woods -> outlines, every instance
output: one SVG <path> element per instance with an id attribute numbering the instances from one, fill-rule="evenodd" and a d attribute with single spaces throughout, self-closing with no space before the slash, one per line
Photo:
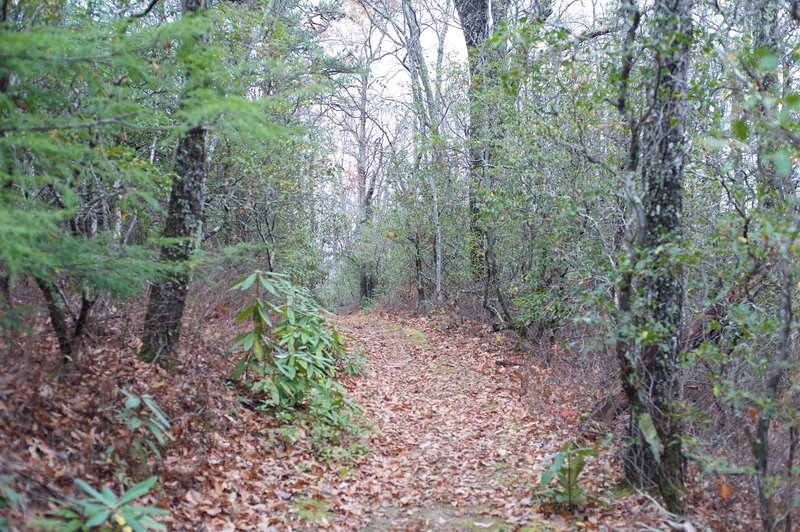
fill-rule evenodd
<path id="1" fill-rule="evenodd" d="M 549 527 L 792 530 L 798 523 L 798 353 L 797 344 L 800 124 L 800 4 L 795 0 L 324 0 L 0 0 L 0 422 L 0 529 L 187 529 L 444 529 Z M 460 444 L 486 463 L 457 457 Z"/>

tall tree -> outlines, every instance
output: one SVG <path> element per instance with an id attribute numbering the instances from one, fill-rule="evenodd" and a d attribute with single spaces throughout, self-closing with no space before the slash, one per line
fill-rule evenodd
<path id="1" fill-rule="evenodd" d="M 161 248 L 161 261 L 169 264 L 172 269 L 165 278 L 156 282 L 152 286 L 144 324 L 143 343 L 139 356 L 145 361 L 156 361 L 164 367 L 174 368 L 177 362 L 176 354 L 188 289 L 191 276 L 186 266 L 194 251 L 201 232 L 204 202 L 204 190 L 208 173 L 207 144 L 208 126 L 202 123 L 191 125 L 180 139 L 176 153 L 175 172 L 163 236 L 170 240 Z M 183 0 L 184 17 L 195 16 L 208 7 L 208 0 Z M 203 37 L 195 35 L 193 49 L 202 45 Z M 188 72 L 187 77 L 187 88 L 196 83 Z"/>
<path id="2" fill-rule="evenodd" d="M 774 258 L 776 274 L 778 320 L 776 349 L 772 355 L 764 383 L 763 396 L 770 405 L 779 398 L 779 387 L 791 365 L 793 340 L 792 327 L 794 312 L 793 303 L 795 286 L 792 267 L 792 246 L 796 246 L 796 207 L 793 203 L 795 191 L 789 179 L 791 172 L 781 175 L 774 163 L 774 156 L 781 146 L 768 127 L 772 111 L 765 100 L 784 97 L 774 68 L 759 68 L 765 57 L 779 65 L 782 55 L 779 20 L 780 5 L 774 0 L 749 1 L 744 8 L 752 39 L 753 53 L 748 55 L 757 63 L 748 67 L 753 84 L 753 93 L 758 95 L 759 104 L 755 107 L 753 120 L 760 125 L 756 141 L 756 163 L 763 230 L 773 233 L 779 243 Z M 753 454 L 760 515 L 765 530 L 775 530 L 783 522 L 787 531 L 792 530 L 792 514 L 791 505 L 781 517 L 772 493 L 776 483 L 770 472 L 770 428 L 776 416 L 775 410 L 768 406 L 760 409 L 754 432 L 751 437 L 751 449 Z M 794 487 L 790 477 L 788 485 L 784 485 L 784 497 L 790 506 Z M 798 446 L 797 426 L 790 424 L 790 446 Z M 785 231 L 770 231 L 771 224 Z"/>
<path id="3" fill-rule="evenodd" d="M 471 231 L 473 239 L 472 260 L 475 269 L 485 268 L 486 249 L 489 244 L 485 230 L 478 221 L 481 210 L 480 194 L 483 189 L 488 186 L 488 171 L 491 166 L 490 158 L 492 151 L 488 139 L 492 129 L 491 122 L 497 115 L 492 113 L 491 98 L 491 89 L 497 81 L 496 71 L 502 51 L 499 47 L 490 48 L 489 38 L 496 27 L 506 19 L 507 4 L 506 0 L 456 0 L 455 5 L 461 24 L 467 48 L 469 79 L 468 95 L 469 113 L 468 139 L 469 143 L 469 205 L 471 216 Z"/>
<path id="4" fill-rule="evenodd" d="M 415 117 L 415 147 L 414 168 L 416 172 L 421 174 L 431 193 L 431 214 L 434 232 L 434 287 L 436 303 L 440 305 L 444 302 L 443 289 L 443 253 L 440 194 L 437 176 L 446 172 L 447 163 L 442 142 L 440 128 L 445 118 L 442 111 L 441 98 L 442 58 L 447 27 L 437 34 L 438 45 L 437 50 L 435 85 L 431 82 L 431 76 L 423 52 L 421 36 L 422 32 L 415 8 L 410 1 L 403 5 L 404 29 L 406 33 L 404 40 L 408 51 L 406 65 L 411 78 L 412 100 Z M 445 17 L 449 17 L 451 4 L 447 1 L 444 11 Z M 431 147 L 423 149 L 420 145 L 423 138 Z M 426 167 L 422 168 L 422 162 L 426 162 Z"/>
<path id="5" fill-rule="evenodd" d="M 680 265 L 680 253 L 682 226 L 683 180 L 688 79 L 692 33 L 692 0 L 656 0 L 652 17 L 652 40 L 655 48 L 647 90 L 647 111 L 632 128 L 630 171 L 639 166 L 642 188 L 641 202 L 631 193 L 639 224 L 633 239 L 638 257 L 629 264 L 620 287 L 620 316 L 623 321 L 632 317 L 639 335 L 634 343 L 628 338 L 618 343 L 617 352 L 621 367 L 622 385 L 631 407 L 631 435 L 633 439 L 626 469 L 629 481 L 640 486 L 656 485 L 667 507 L 674 512 L 682 509 L 684 459 L 681 440 L 681 425 L 676 406 L 678 391 L 676 380 L 679 338 L 684 291 Z M 628 112 L 626 85 L 631 69 L 633 39 L 641 18 L 638 6 L 631 0 L 625 4 L 624 11 L 631 21 L 623 61 L 619 108 L 624 115 Z M 645 265 L 634 281 L 629 268 L 643 261 Z M 636 282 L 637 301 L 631 306 L 632 281 Z"/>
<path id="6" fill-rule="evenodd" d="M 469 207 L 471 219 L 472 246 L 470 251 L 473 273 L 483 279 L 484 288 L 482 298 L 483 308 L 490 309 L 490 297 L 496 297 L 501 310 L 492 309 L 494 314 L 503 322 L 511 319 L 510 306 L 498 282 L 498 269 L 495 250 L 497 237 L 493 224 L 485 215 L 487 210 L 484 199 L 496 184 L 500 177 L 496 164 L 497 152 L 501 143 L 504 112 L 514 104 L 503 85 L 503 75 L 506 67 L 507 45 L 505 39 L 492 39 L 492 34 L 508 20 L 508 0 L 456 0 L 455 4 L 461 23 L 467 47 L 469 82 L 467 94 L 469 105 L 469 125 L 468 129 L 469 153 Z M 537 0 L 531 4 L 529 16 L 531 20 L 543 21 L 552 13 L 551 0 Z"/>
<path id="7" fill-rule="evenodd" d="M 387 32 L 381 26 L 381 17 L 376 16 L 371 6 L 355 3 L 351 7 L 348 23 L 353 25 L 348 28 L 349 35 L 341 38 L 351 48 L 350 55 L 358 64 L 358 72 L 352 79 L 352 84 L 346 83 L 342 86 L 341 114 L 339 125 L 348 136 L 344 151 L 355 165 L 355 186 L 357 215 L 355 238 L 362 241 L 368 240 L 376 206 L 375 201 L 380 194 L 385 171 L 386 128 L 382 121 L 378 95 L 388 81 L 384 76 L 376 73 L 376 65 L 392 54 L 392 49 L 386 45 Z M 374 297 L 378 262 L 374 253 L 364 252 L 351 259 L 357 269 L 358 281 L 358 299 L 361 303 Z"/>

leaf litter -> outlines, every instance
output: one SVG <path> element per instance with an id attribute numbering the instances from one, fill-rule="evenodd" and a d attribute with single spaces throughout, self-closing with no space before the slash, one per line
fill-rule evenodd
<path id="1" fill-rule="evenodd" d="M 360 442 L 341 442 L 366 446 L 366 452 L 323 453 L 311 443 L 310 426 L 286 427 L 267 413 L 245 408 L 225 385 L 236 358 L 230 355 L 230 339 L 236 334 L 234 320 L 222 313 L 195 317 L 187 329 L 179 371 L 173 375 L 137 360 L 138 338 L 136 320 L 108 320 L 72 374 L 55 376 L 52 361 L 59 359 L 42 323 L 38 324 L 41 335 L 8 347 L 10 362 L 0 377 L 0 475 L 10 475 L 27 504 L 0 511 L 18 529 L 32 528 L 35 516 L 52 507 L 51 498 L 74 494 L 74 479 L 120 489 L 131 481 L 120 473 L 120 457 L 125 457 L 131 436 L 113 415 L 124 399 L 121 390 L 150 394 L 171 418 L 175 439 L 142 468 L 160 477 L 160 488 L 143 501 L 172 511 L 164 522 L 173 530 L 502 530 L 615 530 L 666 529 L 665 516 L 648 496 L 617 490 L 621 474 L 618 458 L 609 447 L 589 462 L 582 478 L 590 502 L 573 510 L 554 508 L 535 498 L 534 491 L 549 455 L 576 438 L 576 427 L 587 400 L 564 389 L 532 400 L 522 392 L 552 388 L 552 368 L 537 367 L 515 349 L 514 341 L 468 319 L 454 327 L 446 316 L 391 312 L 376 312 L 336 318 L 335 322 L 367 356 L 367 376 L 344 378 L 344 383 L 371 428 Z M 698 507 L 709 509 L 696 489 L 692 494 Z M 496 360 L 523 360 L 507 367 Z M 726 497 L 727 511 L 736 509 Z"/>

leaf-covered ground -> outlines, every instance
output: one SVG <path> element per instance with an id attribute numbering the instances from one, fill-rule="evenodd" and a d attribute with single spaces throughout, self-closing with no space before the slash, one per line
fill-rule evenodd
<path id="1" fill-rule="evenodd" d="M 598 499 L 576 513 L 545 511 L 531 494 L 549 453 L 557 450 L 569 436 L 569 408 L 535 413 L 520 393 L 521 371 L 518 366 L 499 366 L 496 361 L 509 359 L 510 346 L 504 338 L 473 322 L 462 326 L 452 320 L 426 317 L 358 315 L 340 321 L 369 355 L 370 378 L 353 383 L 352 394 L 379 428 L 369 445 L 372 451 L 364 460 L 354 481 L 348 487 L 349 496 L 367 509 L 364 520 L 368 530 L 430 530 L 546 530 L 579 527 L 598 528 L 601 521 L 615 530 L 634 521 L 657 523 L 660 518 L 634 497 L 626 502 L 632 506 L 622 513 L 612 490 L 617 476 L 606 460 L 596 460 L 586 473 Z M 530 386 L 545 374 L 531 368 L 526 380 Z"/>
<path id="2" fill-rule="evenodd" d="M 571 511 L 546 504 L 533 491 L 549 455 L 567 441 L 590 443 L 576 438 L 581 415 L 604 390 L 553 379 L 555 368 L 543 369 L 514 350 L 514 341 L 480 324 L 441 316 L 400 313 L 370 313 L 337 318 L 336 323 L 366 355 L 368 375 L 344 379 L 352 399 L 363 409 L 364 435 L 321 445 L 311 423 L 288 428 L 269 414 L 246 408 L 224 384 L 234 362 L 229 346 L 236 326 L 224 308 L 191 315 L 185 333 L 183 364 L 174 376 L 136 360 L 137 323 L 113 316 L 96 334 L 76 370 L 58 376 L 53 361 L 59 360 L 42 324 L 40 339 L 22 340 L 7 351 L 7 363 L 0 380 L 0 475 L 10 475 L 28 503 L 2 511 L 18 529 L 31 528 L 34 517 L 53 505 L 49 498 L 74 494 L 74 478 L 110 485 L 117 491 L 129 483 L 121 463 L 128 455 L 131 436 L 114 415 L 123 399 L 119 389 L 152 394 L 172 419 L 176 441 L 164 448 L 163 459 L 152 459 L 138 475 L 159 474 L 161 487 L 147 501 L 172 510 L 167 523 L 173 530 L 565 530 L 570 529 L 617 530 L 664 529 L 664 516 L 649 498 L 617 487 L 621 476 L 613 445 L 591 460 L 582 478 L 589 501 Z M 721 508 L 696 495 L 701 488 L 694 484 L 693 503 L 703 521 L 725 530 L 743 511 L 731 499 Z"/>

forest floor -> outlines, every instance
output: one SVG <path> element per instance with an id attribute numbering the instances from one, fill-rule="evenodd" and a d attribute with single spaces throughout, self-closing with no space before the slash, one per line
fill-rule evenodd
<path id="1" fill-rule="evenodd" d="M 96 485 L 109 484 L 118 492 L 136 476 L 159 475 L 160 488 L 145 501 L 172 511 L 164 521 L 171 530 L 575 530 L 665 530 L 665 515 L 650 497 L 620 487 L 619 437 L 589 461 L 580 481 L 588 500 L 574 508 L 554 506 L 534 490 L 550 456 L 566 442 L 592 446 L 598 438 L 577 430 L 584 412 L 607 391 L 590 379 L 554 380 L 564 368 L 545 367 L 516 349 L 515 340 L 479 323 L 445 316 L 397 312 L 377 312 L 338 317 L 333 321 L 366 356 L 367 375 L 344 378 L 352 400 L 362 408 L 364 431 L 335 445 L 320 443 L 313 425 L 290 426 L 265 413 L 245 407 L 224 383 L 235 362 L 229 348 L 237 327 L 229 313 L 208 309 L 190 312 L 179 371 L 173 375 L 134 357 L 139 344 L 136 313 L 118 314 L 93 331 L 92 343 L 70 374 L 56 368 L 57 355 L 43 320 L 32 328 L 42 333 L 15 344 L 0 377 L 0 482 L 4 475 L 27 502 L 0 511 L 16 529 L 29 529 L 57 498 L 76 493 L 73 482 L 78 477 Z M 130 453 L 132 436 L 118 416 L 123 390 L 151 394 L 172 420 L 175 441 L 163 448 L 163 457 L 139 464 Z M 730 519 L 743 526 L 745 512 L 731 500 L 720 508 L 695 482 L 691 504 L 703 516 L 728 515 L 718 529 L 730 529 Z"/>
<path id="2" fill-rule="evenodd" d="M 541 506 L 531 491 L 547 464 L 548 455 L 559 450 L 578 419 L 577 405 L 552 404 L 538 411 L 524 399 L 523 388 L 544 389 L 549 372 L 534 366 L 500 366 L 495 361 L 522 363 L 505 337 L 473 322 L 460 323 L 449 318 L 367 314 L 339 319 L 339 325 L 353 336 L 368 355 L 369 376 L 352 384 L 350 393 L 379 428 L 370 441 L 370 452 L 358 469 L 359 480 L 348 486 L 354 501 L 368 508 L 365 517 L 367 530 L 557 530 L 577 528 L 618 530 L 635 524 L 656 525 L 664 519 L 647 499 L 636 496 L 625 497 L 615 486 L 618 473 L 609 463 L 610 455 L 591 462 L 583 474 L 591 480 L 592 502 L 574 511 Z"/>

